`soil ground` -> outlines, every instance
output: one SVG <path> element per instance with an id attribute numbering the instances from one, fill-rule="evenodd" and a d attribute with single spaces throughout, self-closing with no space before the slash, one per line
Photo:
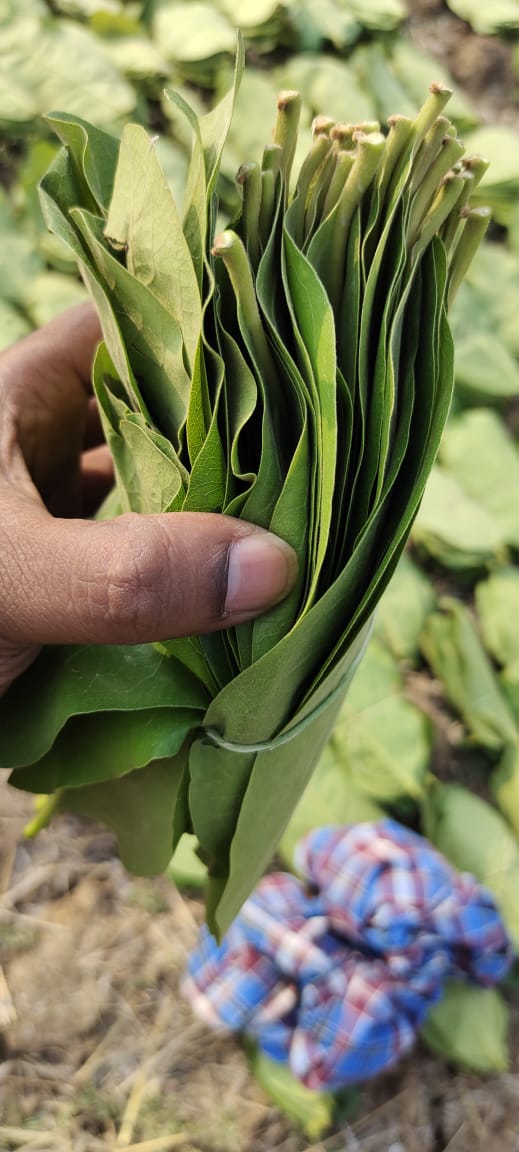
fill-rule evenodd
<path id="1" fill-rule="evenodd" d="M 167 879 L 137 880 L 128 876 L 117 859 L 113 839 L 106 831 L 64 816 L 34 841 L 22 840 L 23 826 L 32 810 L 31 799 L 8 788 L 4 780 L 0 782 L 0 941 L 6 983 L 0 989 L 0 1020 L 4 1026 L 4 1059 L 0 1066 L 0 1152 L 166 1152 L 177 1147 L 184 1152 L 443 1152 L 519 1152 L 519 1001 L 512 1007 L 511 1072 L 487 1079 L 454 1071 L 419 1047 L 398 1069 L 362 1089 L 349 1121 L 320 1144 L 311 1145 L 280 1116 L 249 1073 L 246 1058 L 237 1042 L 215 1036 L 194 1020 L 177 988 L 202 915 L 199 898 L 180 895 Z"/>
<path id="2" fill-rule="evenodd" d="M 32 810 L 31 799 L 8 788 L 4 777 L 0 781 L 0 1021 L 0 1152 L 164 1152 L 176 1148 L 189 1152 L 480 1152 L 519 1152 L 519 994 L 512 1007 L 511 1073 L 485 1079 L 455 1071 L 419 1047 L 398 1069 L 361 1090 L 349 1120 L 321 1143 L 311 1145 L 282 1118 L 250 1075 L 245 1056 L 237 1043 L 216 1037 L 195 1021 L 177 988 L 202 915 L 197 895 L 181 896 L 166 878 L 146 882 L 129 877 L 118 861 L 112 837 L 103 830 L 63 816 L 35 841 L 25 841 L 21 832 Z M 455 79 L 471 94 L 483 118 L 519 124 L 509 44 L 474 36 L 436 0 L 414 0 L 409 30 L 417 43 L 448 63 Z"/>

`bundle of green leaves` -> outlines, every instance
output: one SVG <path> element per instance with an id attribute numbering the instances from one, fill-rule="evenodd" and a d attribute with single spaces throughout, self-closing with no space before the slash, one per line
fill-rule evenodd
<path id="1" fill-rule="evenodd" d="M 315 121 L 311 147 L 292 181 L 301 97 L 293 91 L 280 95 L 273 135 L 261 161 L 240 168 L 241 211 L 231 227 L 215 235 L 218 208 L 215 187 L 242 67 L 240 49 L 233 88 L 215 109 L 199 119 L 178 94 L 170 93 L 193 133 L 183 215 L 168 189 L 149 136 L 140 126 L 126 126 L 120 141 L 74 117 L 58 113 L 50 119 L 64 145 L 41 184 L 47 224 L 70 246 L 100 314 L 104 336 L 94 366 L 94 384 L 116 470 L 118 507 L 139 512 L 218 511 L 242 517 L 283 536 L 298 552 L 300 577 L 289 598 L 259 619 L 219 634 L 132 648 L 86 647 L 48 649 L 3 700 L 0 709 L 0 761 L 15 769 L 11 779 L 20 788 L 52 794 L 46 811 L 62 806 L 100 818 L 116 830 L 123 860 L 135 872 L 163 870 L 184 831 L 194 832 L 209 873 L 207 912 L 211 928 L 222 934 L 264 870 L 326 742 L 368 638 L 375 607 L 396 566 L 420 503 L 449 408 L 452 385 L 452 342 L 445 311 L 489 221 L 486 209 L 470 209 L 470 194 L 485 166 L 468 157 L 443 111 L 450 92 L 436 83 L 416 118 L 392 117 L 384 134 L 377 123 L 343 124 L 322 116 Z"/>

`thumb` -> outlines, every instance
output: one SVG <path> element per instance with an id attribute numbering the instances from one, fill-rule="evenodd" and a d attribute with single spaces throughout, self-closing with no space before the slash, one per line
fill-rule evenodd
<path id="1" fill-rule="evenodd" d="M 215 514 L 183 513 L 148 515 L 128 514 L 103 522 L 55 519 L 35 501 L 17 501 L 4 537 L 0 599 L 0 630 L 8 641 L 15 644 L 72 643 L 103 643 L 132 644 L 213 631 L 248 620 L 284 598 L 295 582 L 298 562 L 294 551 L 275 535 L 230 517 Z"/>

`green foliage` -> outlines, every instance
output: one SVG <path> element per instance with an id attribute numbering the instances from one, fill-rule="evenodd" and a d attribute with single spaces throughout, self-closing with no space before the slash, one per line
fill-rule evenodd
<path id="1" fill-rule="evenodd" d="M 515 567 L 506 567 L 493 572 L 487 580 L 480 582 L 475 589 L 475 600 L 483 642 L 489 653 L 498 664 L 505 668 L 519 663 L 519 570 Z"/>
<path id="2" fill-rule="evenodd" d="M 414 543 L 445 568 L 457 571 L 482 569 L 496 559 L 504 559 L 506 555 L 506 546 L 501 527 L 477 501 L 471 498 L 460 482 L 445 469 L 436 464 L 432 470 L 412 535 Z"/>
<path id="3" fill-rule="evenodd" d="M 505 542 L 515 550 L 519 549 L 519 451 L 511 435 L 496 412 L 484 409 L 469 411 L 450 421 L 445 433 L 440 452 L 440 460 L 450 474 L 494 521 L 500 528 Z"/>
<path id="4" fill-rule="evenodd" d="M 397 660 L 403 660 L 415 665 L 419 660 L 420 639 L 427 617 L 436 605 L 436 594 L 433 584 L 406 552 L 399 563 L 391 582 L 380 603 L 375 620 L 374 636 L 386 645 Z"/>
<path id="5" fill-rule="evenodd" d="M 504 124 L 478 127 L 478 114 L 462 92 L 454 91 L 449 113 L 469 148 L 491 162 L 470 170 L 473 202 L 490 205 L 505 236 L 482 245 L 451 310 L 456 385 L 451 422 L 413 530 L 415 564 L 405 556 L 380 604 L 372 643 L 330 739 L 337 702 L 297 738 L 273 752 L 238 755 L 191 738 L 207 722 L 238 742 L 266 738 L 310 713 L 343 678 L 366 642 L 373 605 L 391 574 L 413 515 L 383 476 L 393 450 L 414 475 L 423 445 L 440 430 L 426 427 L 430 402 L 410 418 L 408 400 L 415 383 L 404 376 L 404 402 L 385 360 L 372 360 L 353 393 L 348 370 L 334 429 L 328 427 L 322 384 L 334 370 L 302 316 L 305 292 L 330 332 L 329 309 L 297 247 L 297 211 L 286 231 L 283 288 L 270 292 L 279 262 L 278 232 L 257 236 L 246 222 L 247 185 L 233 179 L 243 158 L 261 165 L 278 89 L 300 89 L 302 108 L 293 172 L 299 172 L 312 144 L 311 117 L 322 112 L 344 122 L 384 120 L 394 111 L 415 118 L 430 80 L 451 81 L 439 64 L 406 39 L 402 0 L 282 0 L 194 3 L 63 0 L 0 0 L 0 156 L 4 188 L 0 193 L 0 348 L 86 295 L 76 274 L 77 262 L 104 319 L 107 345 L 96 368 L 97 390 L 120 481 L 107 515 L 132 506 L 142 511 L 188 507 L 221 508 L 263 522 L 292 540 L 303 560 L 301 582 L 287 604 L 225 642 L 193 639 L 143 650 L 106 650 L 100 689 L 89 649 L 47 652 L 0 709 L 2 761 L 13 764 L 41 757 L 40 768 L 19 767 L 12 778 L 30 789 L 57 788 L 37 824 L 60 803 L 112 824 L 128 866 L 144 873 L 164 869 L 178 840 L 171 873 L 189 884 L 205 875 L 192 833 L 193 817 L 212 872 L 210 906 L 222 927 L 245 895 L 285 829 L 279 850 L 289 865 L 296 839 L 317 824 L 378 818 L 387 807 L 431 835 L 458 867 L 472 869 L 495 890 L 512 935 L 518 941 L 519 788 L 518 486 L 515 399 L 519 392 L 519 176 L 517 134 Z M 218 352 L 227 364 L 225 400 L 220 362 L 199 345 L 202 279 L 215 220 L 206 203 L 217 188 L 221 226 L 238 215 L 255 272 L 260 250 L 266 254 L 256 286 L 276 370 L 301 393 L 282 418 L 294 431 L 289 460 L 272 469 L 274 447 L 264 426 L 265 460 L 243 461 L 243 448 L 267 401 L 259 383 L 267 373 L 262 353 L 243 335 L 245 295 L 241 289 Z M 423 1037 L 441 1054 L 478 1071 L 505 1068 L 504 1015 L 499 996 L 456 986 L 430 1015 Z M 490 803 L 455 785 L 438 791 L 430 774 L 430 727 L 406 696 L 407 675 L 454 709 L 465 739 L 489 771 L 473 780 Z M 370 333 L 390 323 L 377 298 L 360 341 L 362 259 L 381 237 L 363 243 L 356 215 L 351 222 L 343 344 L 367 355 Z M 121 246 L 128 227 L 139 221 L 129 280 L 120 250 L 103 236 L 119 148 L 77 122 L 79 117 L 119 133 L 130 118 L 142 127 L 125 131 L 126 167 L 142 178 L 128 181 L 122 160 L 109 230 Z M 518 0 L 483 5 L 475 0 L 449 0 L 450 8 L 484 34 L 518 29 Z M 237 24 L 243 32 L 250 61 L 233 108 L 206 115 L 230 87 Z M 323 590 L 348 553 L 332 540 L 367 532 L 337 596 Z M 148 263 L 146 203 L 160 197 L 165 248 Z M 67 217 L 74 192 L 69 164 L 57 156 L 55 129 L 83 173 L 81 216 Z M 312 256 L 321 275 L 333 246 L 325 230 L 313 242 Z M 390 299 L 400 291 L 398 276 L 382 262 L 375 269 Z M 44 194 L 46 217 L 64 239 L 46 231 L 35 186 L 52 163 Z M 436 612 L 436 586 L 462 596 L 470 610 L 449 603 Z M 364 483 L 352 463 L 359 434 L 367 444 Z M 348 462 L 340 495 L 334 485 L 336 443 Z M 284 294 L 296 302 L 296 318 L 278 320 Z M 370 501 L 384 507 L 369 529 L 363 515 Z M 428 307 L 438 317 L 439 300 L 423 298 L 416 315 Z M 324 1125 L 330 1102 L 309 1109 Z M 327 436 L 311 456 L 323 417 Z M 69 117 L 43 118 L 54 107 L 64 108 Z M 352 423 L 354 404 L 364 411 L 360 425 Z M 297 623 L 296 639 L 279 641 Z M 194 397 L 179 435 L 189 392 Z M 291 1085 L 284 1094 L 294 1117 Z"/>
<path id="6" fill-rule="evenodd" d="M 469 22 L 474 30 L 482 35 L 493 34 L 501 32 L 515 31 L 519 30 L 519 0 L 493 0 L 492 4 L 483 4 L 478 0 L 447 0 L 449 6 L 456 15 Z"/>
<path id="7" fill-rule="evenodd" d="M 519 306 L 519 264 L 516 257 L 502 244 L 488 242 L 482 245 L 461 287 L 452 312 L 452 326 L 455 345 L 455 367 L 457 395 L 466 402 L 473 404 L 500 404 L 519 393 L 519 335 L 517 321 Z"/>
<path id="8" fill-rule="evenodd" d="M 330 1127 L 336 1111 L 336 1099 L 334 1094 L 309 1089 L 294 1077 L 287 1065 L 274 1061 L 259 1050 L 250 1045 L 249 1058 L 251 1068 L 262 1088 L 273 1102 L 282 1109 L 292 1123 L 303 1132 L 306 1138 L 313 1142 L 320 1140 Z"/>
<path id="9" fill-rule="evenodd" d="M 462 716 L 469 733 L 479 745 L 493 750 L 499 750 L 507 741 L 515 739 L 515 723 L 514 718 L 500 690 L 497 679 L 490 662 L 483 649 L 473 621 L 466 607 L 459 601 L 451 599 L 442 602 L 443 612 L 429 615 L 422 637 L 422 647 L 432 669 L 444 686 L 447 698 Z"/>
<path id="10" fill-rule="evenodd" d="M 505 820 L 490 804 L 460 785 L 435 785 L 430 791 L 423 811 L 425 832 L 433 843 L 459 871 L 470 872 L 491 890 L 494 895 L 511 936 L 517 946 L 519 942 L 519 903 L 517 897 L 519 878 L 519 843 Z"/>
<path id="11" fill-rule="evenodd" d="M 488 168 L 482 179 L 480 189 L 475 194 L 481 203 L 490 204 L 496 221 L 506 227 L 511 223 L 519 189 L 519 163 L 516 132 L 505 125 L 487 125 L 467 135 L 466 144 L 473 152 L 485 157 L 488 162 Z"/>
<path id="12" fill-rule="evenodd" d="M 428 727 L 422 713 L 406 699 L 403 693 L 403 678 L 395 662 L 389 653 L 373 641 L 369 646 L 338 717 L 331 740 L 333 750 L 351 778 L 352 784 L 380 804 L 396 803 L 403 796 L 418 801 L 423 795 L 430 758 L 430 749 Z"/>
<path id="13" fill-rule="evenodd" d="M 447 985 L 442 999 L 429 1013 L 422 1031 L 422 1036 L 433 1051 L 445 1059 L 478 1073 L 497 1073 L 506 1071 L 509 1067 L 507 1040 L 508 1015 L 506 1005 L 500 993 L 495 988 L 483 988 L 452 982 Z"/>

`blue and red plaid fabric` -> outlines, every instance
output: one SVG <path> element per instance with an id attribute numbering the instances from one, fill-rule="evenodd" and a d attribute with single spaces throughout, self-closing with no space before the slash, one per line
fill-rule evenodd
<path id="1" fill-rule="evenodd" d="M 182 989 L 199 1017 L 212 1027 L 247 1033 L 271 1058 L 288 1063 L 293 1073 L 310 1088 L 332 1090 L 366 1079 L 392 1065 L 409 1050 L 429 1008 L 440 998 L 447 978 L 489 986 L 503 980 L 513 960 L 512 947 L 491 894 L 470 875 L 457 873 L 426 840 L 390 819 L 375 823 L 317 829 L 298 844 L 295 863 L 303 880 L 282 872 L 265 877 L 243 908 L 219 947 L 205 928 L 190 961 Z"/>

